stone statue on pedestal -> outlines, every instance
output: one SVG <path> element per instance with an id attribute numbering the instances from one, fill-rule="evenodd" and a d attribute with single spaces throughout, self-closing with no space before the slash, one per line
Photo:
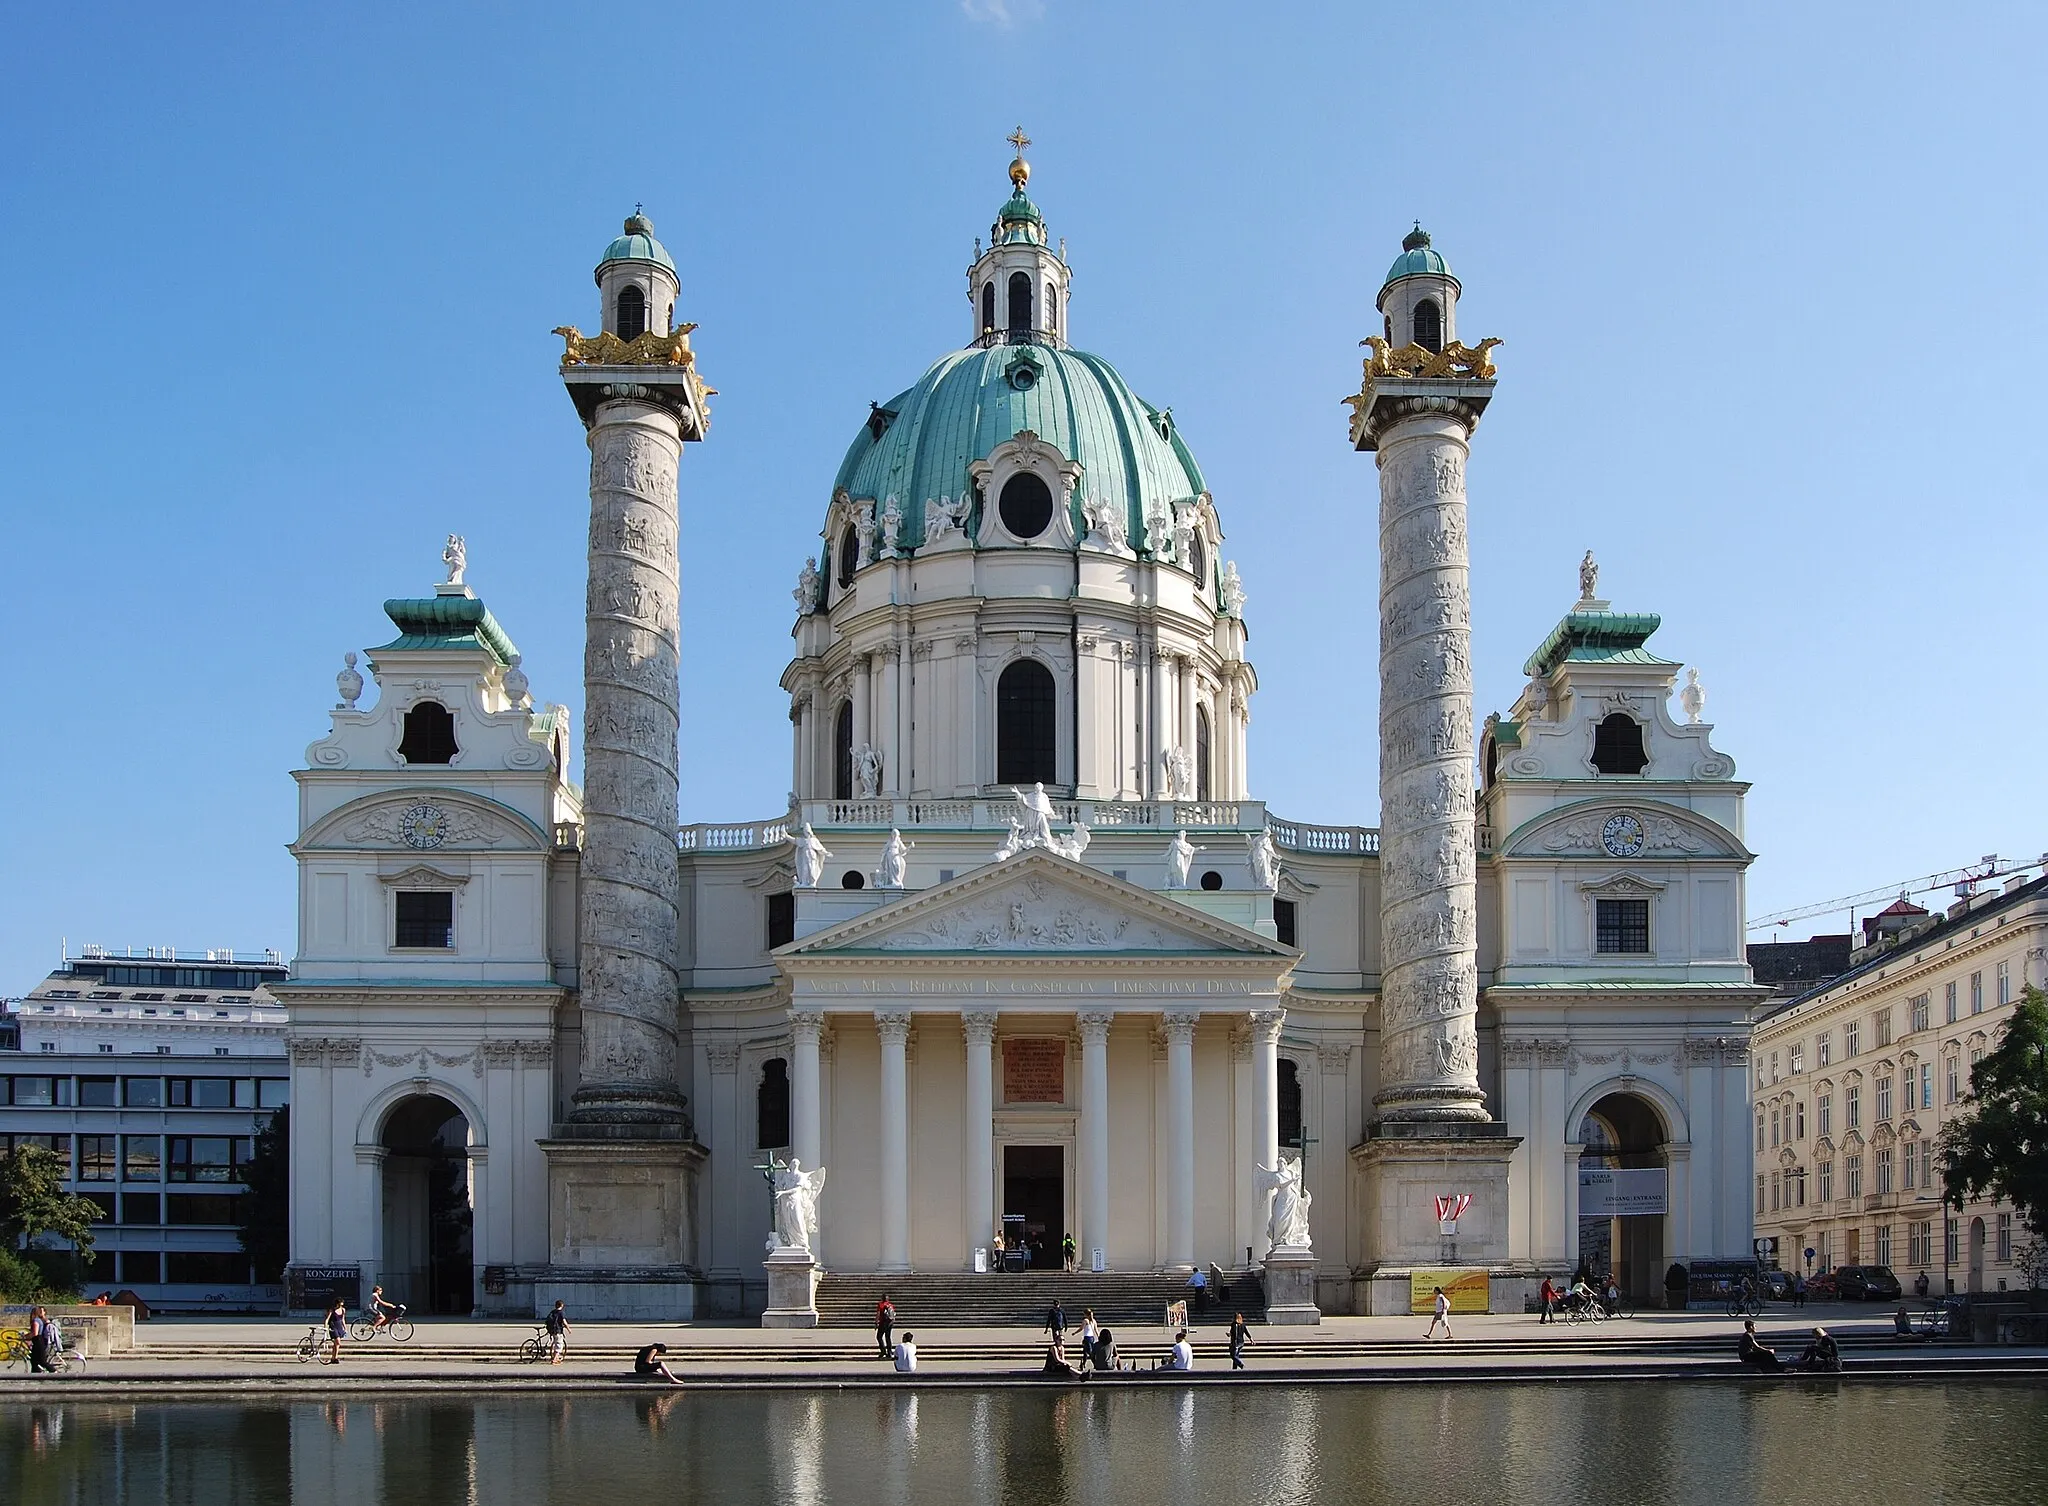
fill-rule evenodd
<path id="1" fill-rule="evenodd" d="M 820 577 L 814 556 L 806 559 L 793 593 L 800 615 L 810 615 L 816 611 L 819 600 Z"/>
<path id="2" fill-rule="evenodd" d="M 853 522 L 857 543 L 856 568 L 864 568 L 874 563 L 876 524 L 872 502 L 860 506 L 856 511 Z"/>
<path id="3" fill-rule="evenodd" d="M 1687 682 L 1680 692 L 1680 702 L 1690 724 L 1700 724 L 1706 701 L 1706 693 L 1699 681 L 1697 668 L 1687 668 Z"/>
<path id="4" fill-rule="evenodd" d="M 1254 834 L 1247 834 L 1248 862 L 1254 882 L 1270 892 L 1278 892 L 1280 867 L 1269 829 L 1262 829 Z"/>
<path id="5" fill-rule="evenodd" d="M 1579 578 L 1581 593 L 1581 600 L 1588 601 L 1596 600 L 1599 569 L 1593 553 L 1589 548 L 1579 564 Z"/>
<path id="6" fill-rule="evenodd" d="M 770 1155 L 767 1170 L 773 1192 L 773 1232 L 768 1244 L 769 1251 L 791 1250 L 814 1256 L 818 1231 L 817 1201 L 826 1179 L 825 1167 L 805 1172 L 799 1160 L 793 1157 L 785 1163 Z"/>
<path id="7" fill-rule="evenodd" d="M 897 553 L 899 539 L 903 522 L 903 514 L 897 498 L 892 494 L 887 500 L 880 518 L 881 549 L 884 555 L 893 556 Z"/>
<path id="8" fill-rule="evenodd" d="M 824 861 L 832 855 L 813 831 L 811 825 L 806 821 L 798 832 L 788 833 L 785 839 L 793 844 L 795 849 L 796 885 L 800 888 L 817 888 L 820 880 Z"/>
<path id="9" fill-rule="evenodd" d="M 880 755 L 871 743 L 863 743 L 853 756 L 859 796 L 864 799 L 874 799 L 878 794 L 882 772 Z"/>
<path id="10" fill-rule="evenodd" d="M 449 569 L 446 584 L 454 586 L 463 586 L 466 567 L 466 544 L 464 536 L 457 534 L 449 534 L 441 559 Z"/>
<path id="11" fill-rule="evenodd" d="M 1050 798 L 1046 794 L 1042 782 L 1037 782 L 1029 794 L 1013 786 L 1013 794 L 1029 814 L 1022 825 L 1022 844 L 1026 845 L 1051 847 L 1053 843 L 1051 823 L 1056 813 Z"/>
<path id="12" fill-rule="evenodd" d="M 877 876 L 879 889 L 900 889 L 904 887 L 908 852 L 915 844 L 905 842 L 899 830 L 892 828 L 882 854 L 882 863 Z"/>
<path id="13" fill-rule="evenodd" d="M 1167 851 L 1166 858 L 1168 888 L 1185 890 L 1188 886 L 1189 870 L 1193 858 L 1200 848 L 1190 842 L 1184 829 L 1177 829 Z"/>
<path id="14" fill-rule="evenodd" d="M 1246 597 L 1236 565 L 1234 561 L 1226 563 L 1219 585 L 1219 591 L 1222 613 L 1227 616 L 1242 617 Z"/>
<path id="15" fill-rule="evenodd" d="M 1272 1196 L 1268 1225 L 1269 1244 L 1276 1249 L 1310 1249 L 1309 1209 L 1313 1198 L 1302 1184 L 1300 1163 L 1282 1157 L 1277 1167 L 1270 1168 L 1255 1162 L 1255 1188 L 1262 1195 L 1270 1191 Z"/>

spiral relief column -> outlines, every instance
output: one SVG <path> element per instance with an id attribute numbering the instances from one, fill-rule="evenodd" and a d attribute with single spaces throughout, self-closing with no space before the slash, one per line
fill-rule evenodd
<path id="1" fill-rule="evenodd" d="M 1374 1101 L 1383 1119 L 1484 1120 L 1488 1117 L 1477 1075 L 1476 843 L 1472 766 L 1473 728 L 1465 462 L 1468 437 L 1478 414 L 1449 403 L 1395 418 L 1379 435 L 1381 593 L 1380 838 L 1381 908 L 1380 1085 Z"/>

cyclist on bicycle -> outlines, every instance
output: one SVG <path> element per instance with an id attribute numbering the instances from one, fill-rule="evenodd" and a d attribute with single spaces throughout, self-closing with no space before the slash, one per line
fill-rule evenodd
<path id="1" fill-rule="evenodd" d="M 1618 1316 L 1620 1305 L 1620 1291 L 1614 1275 L 1610 1272 L 1605 1278 L 1600 1298 L 1605 1309 L 1609 1316 Z"/>
<path id="2" fill-rule="evenodd" d="M 1581 1313 L 1597 1300 L 1596 1295 L 1582 1272 L 1575 1278 L 1566 1295 L 1566 1305 L 1569 1310 Z"/>
<path id="3" fill-rule="evenodd" d="M 400 1311 L 400 1306 L 384 1298 L 382 1285 L 374 1285 L 367 1306 L 372 1327 L 379 1329 L 386 1327 Z"/>

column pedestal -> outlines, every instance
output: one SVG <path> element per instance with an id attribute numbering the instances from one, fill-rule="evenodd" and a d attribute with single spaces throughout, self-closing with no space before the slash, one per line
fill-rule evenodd
<path id="1" fill-rule="evenodd" d="M 533 1297 L 537 1314 L 559 1297 L 573 1313 L 588 1319 L 674 1321 L 695 1318 L 700 1281 L 694 1211 L 708 1152 L 694 1141 L 604 1138 L 539 1141 L 538 1146 L 547 1160 L 549 1189 L 549 1264 L 534 1278 Z"/>
<path id="2" fill-rule="evenodd" d="M 1267 1324 L 1273 1325 L 1320 1325 L 1321 1313 L 1315 1301 L 1315 1276 L 1317 1261 L 1311 1249 L 1275 1246 L 1263 1261 Z"/>
<path id="3" fill-rule="evenodd" d="M 1362 1191 L 1363 1245 L 1378 1258 L 1357 1273 L 1364 1290 L 1360 1310 L 1372 1315 L 1415 1312 L 1411 1294 L 1415 1274 L 1484 1273 L 1488 1287 L 1488 1311 L 1520 1313 L 1543 1277 L 1536 1263 L 1510 1257 L 1508 1179 L 1510 1158 L 1520 1142 L 1502 1123 L 1405 1122 L 1381 1120 L 1351 1153 Z M 1436 1196 L 1471 1195 L 1454 1237 L 1445 1238 L 1434 1217 Z"/>
<path id="4" fill-rule="evenodd" d="M 820 1322 L 815 1299 L 819 1270 L 811 1254 L 801 1250 L 779 1249 L 767 1255 L 764 1261 L 768 1282 L 767 1306 L 762 1315 L 761 1326 L 765 1328 L 816 1328 Z"/>

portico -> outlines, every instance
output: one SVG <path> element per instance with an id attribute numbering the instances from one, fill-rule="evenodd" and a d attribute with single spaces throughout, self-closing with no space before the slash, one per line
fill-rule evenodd
<path id="1" fill-rule="evenodd" d="M 1061 1227 L 1033 1232 L 1048 1258 L 1069 1231 L 1089 1264 L 1098 1250 L 1106 1269 L 1182 1269 L 1239 1256 L 1252 1200 L 1251 1163 L 1277 1155 L 1277 1050 L 1281 995 L 1294 955 L 1266 937 L 1043 851 L 1032 851 L 797 941 L 777 954 L 791 984 L 791 1151 L 806 1163 L 832 1169 L 821 1207 L 824 1264 L 844 1270 L 968 1269 L 990 1245 L 1005 1212 L 1002 1146 L 1056 1147 L 1070 1172 Z"/>

